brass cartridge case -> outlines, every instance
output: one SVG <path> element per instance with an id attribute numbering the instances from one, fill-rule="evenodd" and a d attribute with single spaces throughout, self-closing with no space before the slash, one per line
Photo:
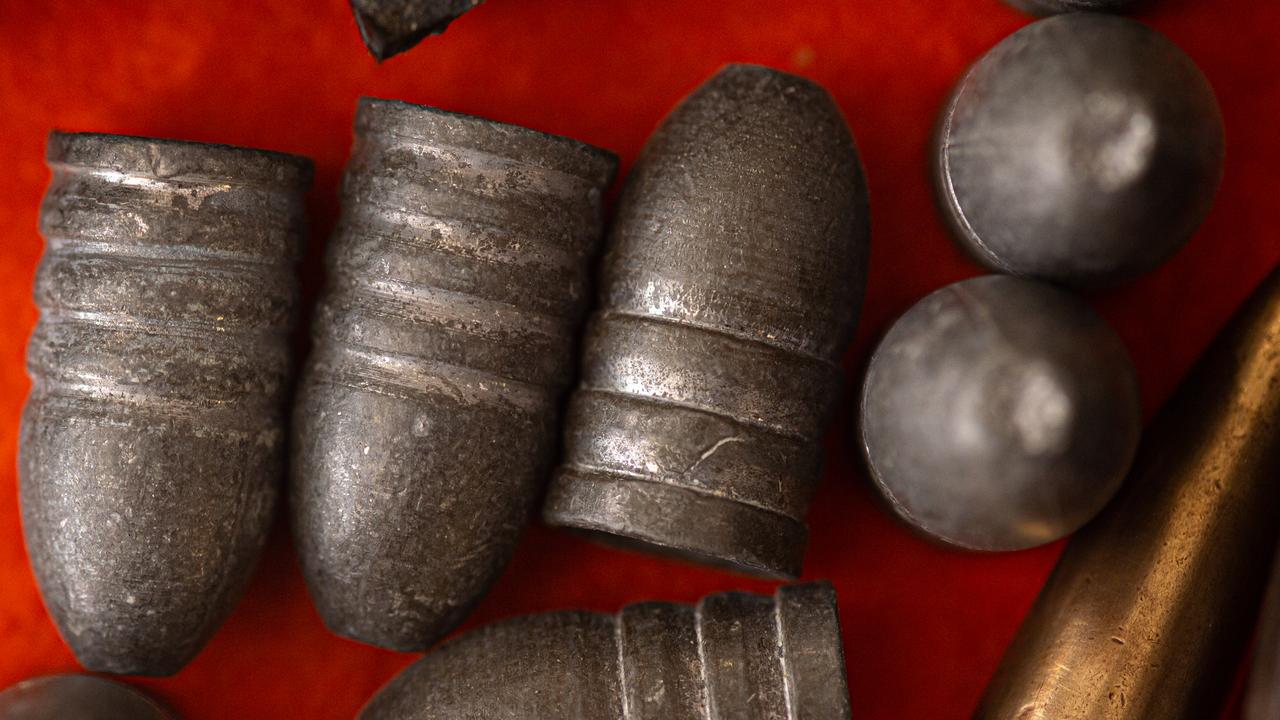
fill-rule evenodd
<path id="1" fill-rule="evenodd" d="M 1007 653 L 975 716 L 983 720 L 1200 720 L 1216 716 L 1252 630 L 1280 527 L 1276 520 L 1280 492 L 1280 270 L 1270 276 L 1219 337 L 1148 429 L 1130 477 L 1109 508 L 1071 542 Z"/>

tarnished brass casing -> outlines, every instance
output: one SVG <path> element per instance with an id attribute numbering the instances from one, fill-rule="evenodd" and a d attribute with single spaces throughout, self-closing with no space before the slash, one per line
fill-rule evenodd
<path id="1" fill-rule="evenodd" d="M 1280 502 L 1280 274 L 1278 270 L 1266 281 L 1218 339 L 1147 432 L 1132 475 L 1111 506 L 1073 539 L 1007 654 L 975 717 L 1005 720 L 1199 720 L 1216 717 L 1251 632 L 1280 527 L 1275 514 Z"/>

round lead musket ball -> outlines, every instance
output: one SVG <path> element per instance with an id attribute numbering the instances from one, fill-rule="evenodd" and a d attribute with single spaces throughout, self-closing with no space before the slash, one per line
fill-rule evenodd
<path id="1" fill-rule="evenodd" d="M 862 396 L 861 439 L 873 480 L 898 515 L 925 534 L 952 545 L 983 551 L 1017 550 L 1050 542 L 1073 532 L 1099 512 L 1117 490 L 1130 465 L 1140 433 L 1141 416 L 1136 376 L 1124 346 L 1106 322 L 1075 296 L 1042 283 L 1008 276 L 986 276 L 949 285 L 919 301 L 892 326 L 872 357 Z"/>
<path id="2" fill-rule="evenodd" d="M 24 681 L 0 692 L 0 720 L 174 720 L 176 716 L 152 699 L 127 685 L 88 675 L 67 674 L 39 677 Z"/>
<path id="3" fill-rule="evenodd" d="M 1071 12 L 1124 12 L 1132 9 L 1139 4 L 1137 0 L 1005 0 L 1012 6 L 1025 12 L 1038 15 L 1048 15 Z"/>
<path id="4" fill-rule="evenodd" d="M 1036 22 L 1005 39 L 972 67 L 957 87 L 940 121 L 935 153 L 937 195 L 943 211 L 960 242 L 976 259 L 994 270 L 1074 285 L 1104 285 L 1126 280 L 1151 270 L 1175 254 L 1195 232 L 1207 214 L 1223 173 L 1223 122 L 1210 85 L 1192 60 L 1163 35 L 1135 21 L 1113 16 L 1086 13 L 1061 15 Z"/>

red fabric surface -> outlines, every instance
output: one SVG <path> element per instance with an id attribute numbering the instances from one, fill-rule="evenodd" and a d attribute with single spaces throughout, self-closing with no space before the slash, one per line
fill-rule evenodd
<path id="1" fill-rule="evenodd" d="M 39 599 L 22 546 L 14 469 L 18 418 L 27 387 L 24 346 L 37 316 L 30 292 L 42 245 L 36 229 L 39 203 L 49 177 L 42 159 L 47 132 L 53 127 L 234 143 L 305 154 L 317 160 L 317 183 L 311 195 L 312 237 L 304 272 L 311 298 L 320 283 L 320 256 L 338 211 L 335 191 L 349 147 L 356 97 L 368 95 L 426 103 L 576 137 L 618 151 L 626 169 L 668 108 L 726 61 L 755 61 L 806 75 L 826 85 L 840 103 L 860 143 L 872 193 L 873 239 L 870 290 L 857 341 L 846 358 L 851 398 L 873 340 L 897 314 L 931 289 L 978 272 L 952 245 L 931 202 L 926 163 L 929 134 L 948 89 L 969 62 L 1029 19 L 993 0 L 492 0 L 408 54 L 378 67 L 364 50 L 345 2 L 338 0 L 26 2 L 0 1 L 0 305 L 9 309 L 0 330 L 0 687 L 34 674 L 76 669 Z M 828 439 L 828 468 L 814 508 L 805 578 L 832 578 L 839 591 L 855 717 L 882 720 L 966 718 L 1061 548 L 988 556 L 944 550 L 913 537 L 877 506 L 851 441 L 849 402 Z M 1280 148 L 1275 129 L 1280 106 L 1280 5 L 1254 0 L 1154 0 L 1141 17 L 1176 40 L 1202 67 L 1219 93 L 1228 134 L 1227 173 L 1217 204 L 1202 231 L 1179 256 L 1148 278 L 1090 299 L 1123 334 L 1140 373 L 1148 414 L 1162 402 L 1223 321 L 1280 257 L 1275 214 Z M 205 651 L 176 678 L 138 681 L 190 718 L 350 718 L 377 688 L 416 657 L 373 649 L 327 633 L 310 603 L 281 517 L 245 601 Z M 570 607 L 612 610 L 648 597 L 690 602 L 711 591 L 739 588 L 768 592 L 772 584 L 599 547 L 537 525 L 528 532 L 510 569 L 462 630 L 511 615 Z"/>

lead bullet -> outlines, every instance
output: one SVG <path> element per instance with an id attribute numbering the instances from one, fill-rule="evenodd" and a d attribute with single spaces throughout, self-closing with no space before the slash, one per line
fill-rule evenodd
<path id="1" fill-rule="evenodd" d="M 424 650 L 457 625 L 504 569 L 550 469 L 558 438 L 558 407 L 572 377 L 577 337 L 589 300 L 589 271 L 602 235 L 602 195 L 617 167 L 613 154 L 572 140 L 479 118 L 404 103 L 364 99 L 357 110 L 356 137 L 342 192 L 343 216 L 328 249 L 328 284 L 313 321 L 314 348 L 302 379 L 295 410 L 291 498 L 294 534 L 308 587 L 327 626 L 341 635 L 396 650 Z"/>
<path id="2" fill-rule="evenodd" d="M 1004 40 L 975 64 L 961 80 L 941 118 L 934 154 L 936 190 L 940 206 L 958 241 L 975 259 L 993 270 L 1074 285 L 1107 285 L 1142 275 L 1169 259 L 1190 239 L 1208 213 L 1223 173 L 1224 126 L 1211 86 L 1193 61 L 1166 37 L 1133 20 L 1099 13 L 1064 14 L 1032 23 Z"/>
<path id="3" fill-rule="evenodd" d="M 33 384 L 22 422 L 20 455 L 22 516 L 28 551 L 46 604 L 63 637 L 86 668 L 104 673 L 168 675 L 180 669 L 204 646 L 242 594 L 266 536 L 284 467 L 284 412 L 290 381 L 289 337 L 297 296 L 294 268 L 304 233 L 303 195 L 310 182 L 311 162 L 297 157 L 232 147 L 112 135 L 53 133 L 47 156 L 54 175 L 40 214 L 46 250 L 34 287 L 41 318 L 27 349 Z"/>
<path id="4" fill-rule="evenodd" d="M 384 688 L 360 713 L 361 720 L 424 720 L 440 718 L 502 718 L 514 720 L 847 720 L 851 717 L 835 594 L 828 582 L 782 587 L 773 598 L 737 592 L 706 596 L 694 607 L 661 602 L 631 604 L 616 615 L 579 611 L 562 611 L 513 619 L 485 627 L 449 643 L 408 668 Z"/>
<path id="5" fill-rule="evenodd" d="M 87 675 L 55 675 L 26 680 L 0 692 L 0 720 L 176 720 L 176 716 L 142 693 L 126 685 Z"/>
<path id="6" fill-rule="evenodd" d="M 1218 716 L 1253 628 L 1278 535 L 1275 511 L 1280 505 L 1280 300 L 1280 272 L 1275 270 L 1212 346 L 1147 431 L 1131 476 L 1110 506 L 1072 540 L 1002 662 L 975 717 L 996 720 L 1200 720 Z"/>
<path id="7" fill-rule="evenodd" d="M 1074 295 L 1042 283 L 1006 276 L 987 276 L 954 283 L 922 299 L 893 324 L 872 357 L 863 389 L 860 438 L 873 480 L 893 510 L 908 524 L 934 539 L 965 548 L 988 551 L 1016 550 L 1050 542 L 1073 532 L 1097 514 L 1118 489 L 1131 464 L 1141 430 L 1141 412 L 1136 375 L 1124 345 L 1105 321 Z"/>
<path id="8" fill-rule="evenodd" d="M 842 357 L 854 329 L 865 284 L 869 246 L 867 191 L 854 140 L 831 95 L 811 81 L 759 66 L 729 65 L 682 102 L 649 140 L 625 188 L 604 261 L 600 308 L 591 321 L 584 347 L 582 380 L 572 400 L 567 421 L 565 458 L 549 490 L 544 520 L 614 542 L 765 576 L 794 578 L 800 571 L 808 534 L 804 519 L 822 467 L 820 440 L 839 397 Z"/>

